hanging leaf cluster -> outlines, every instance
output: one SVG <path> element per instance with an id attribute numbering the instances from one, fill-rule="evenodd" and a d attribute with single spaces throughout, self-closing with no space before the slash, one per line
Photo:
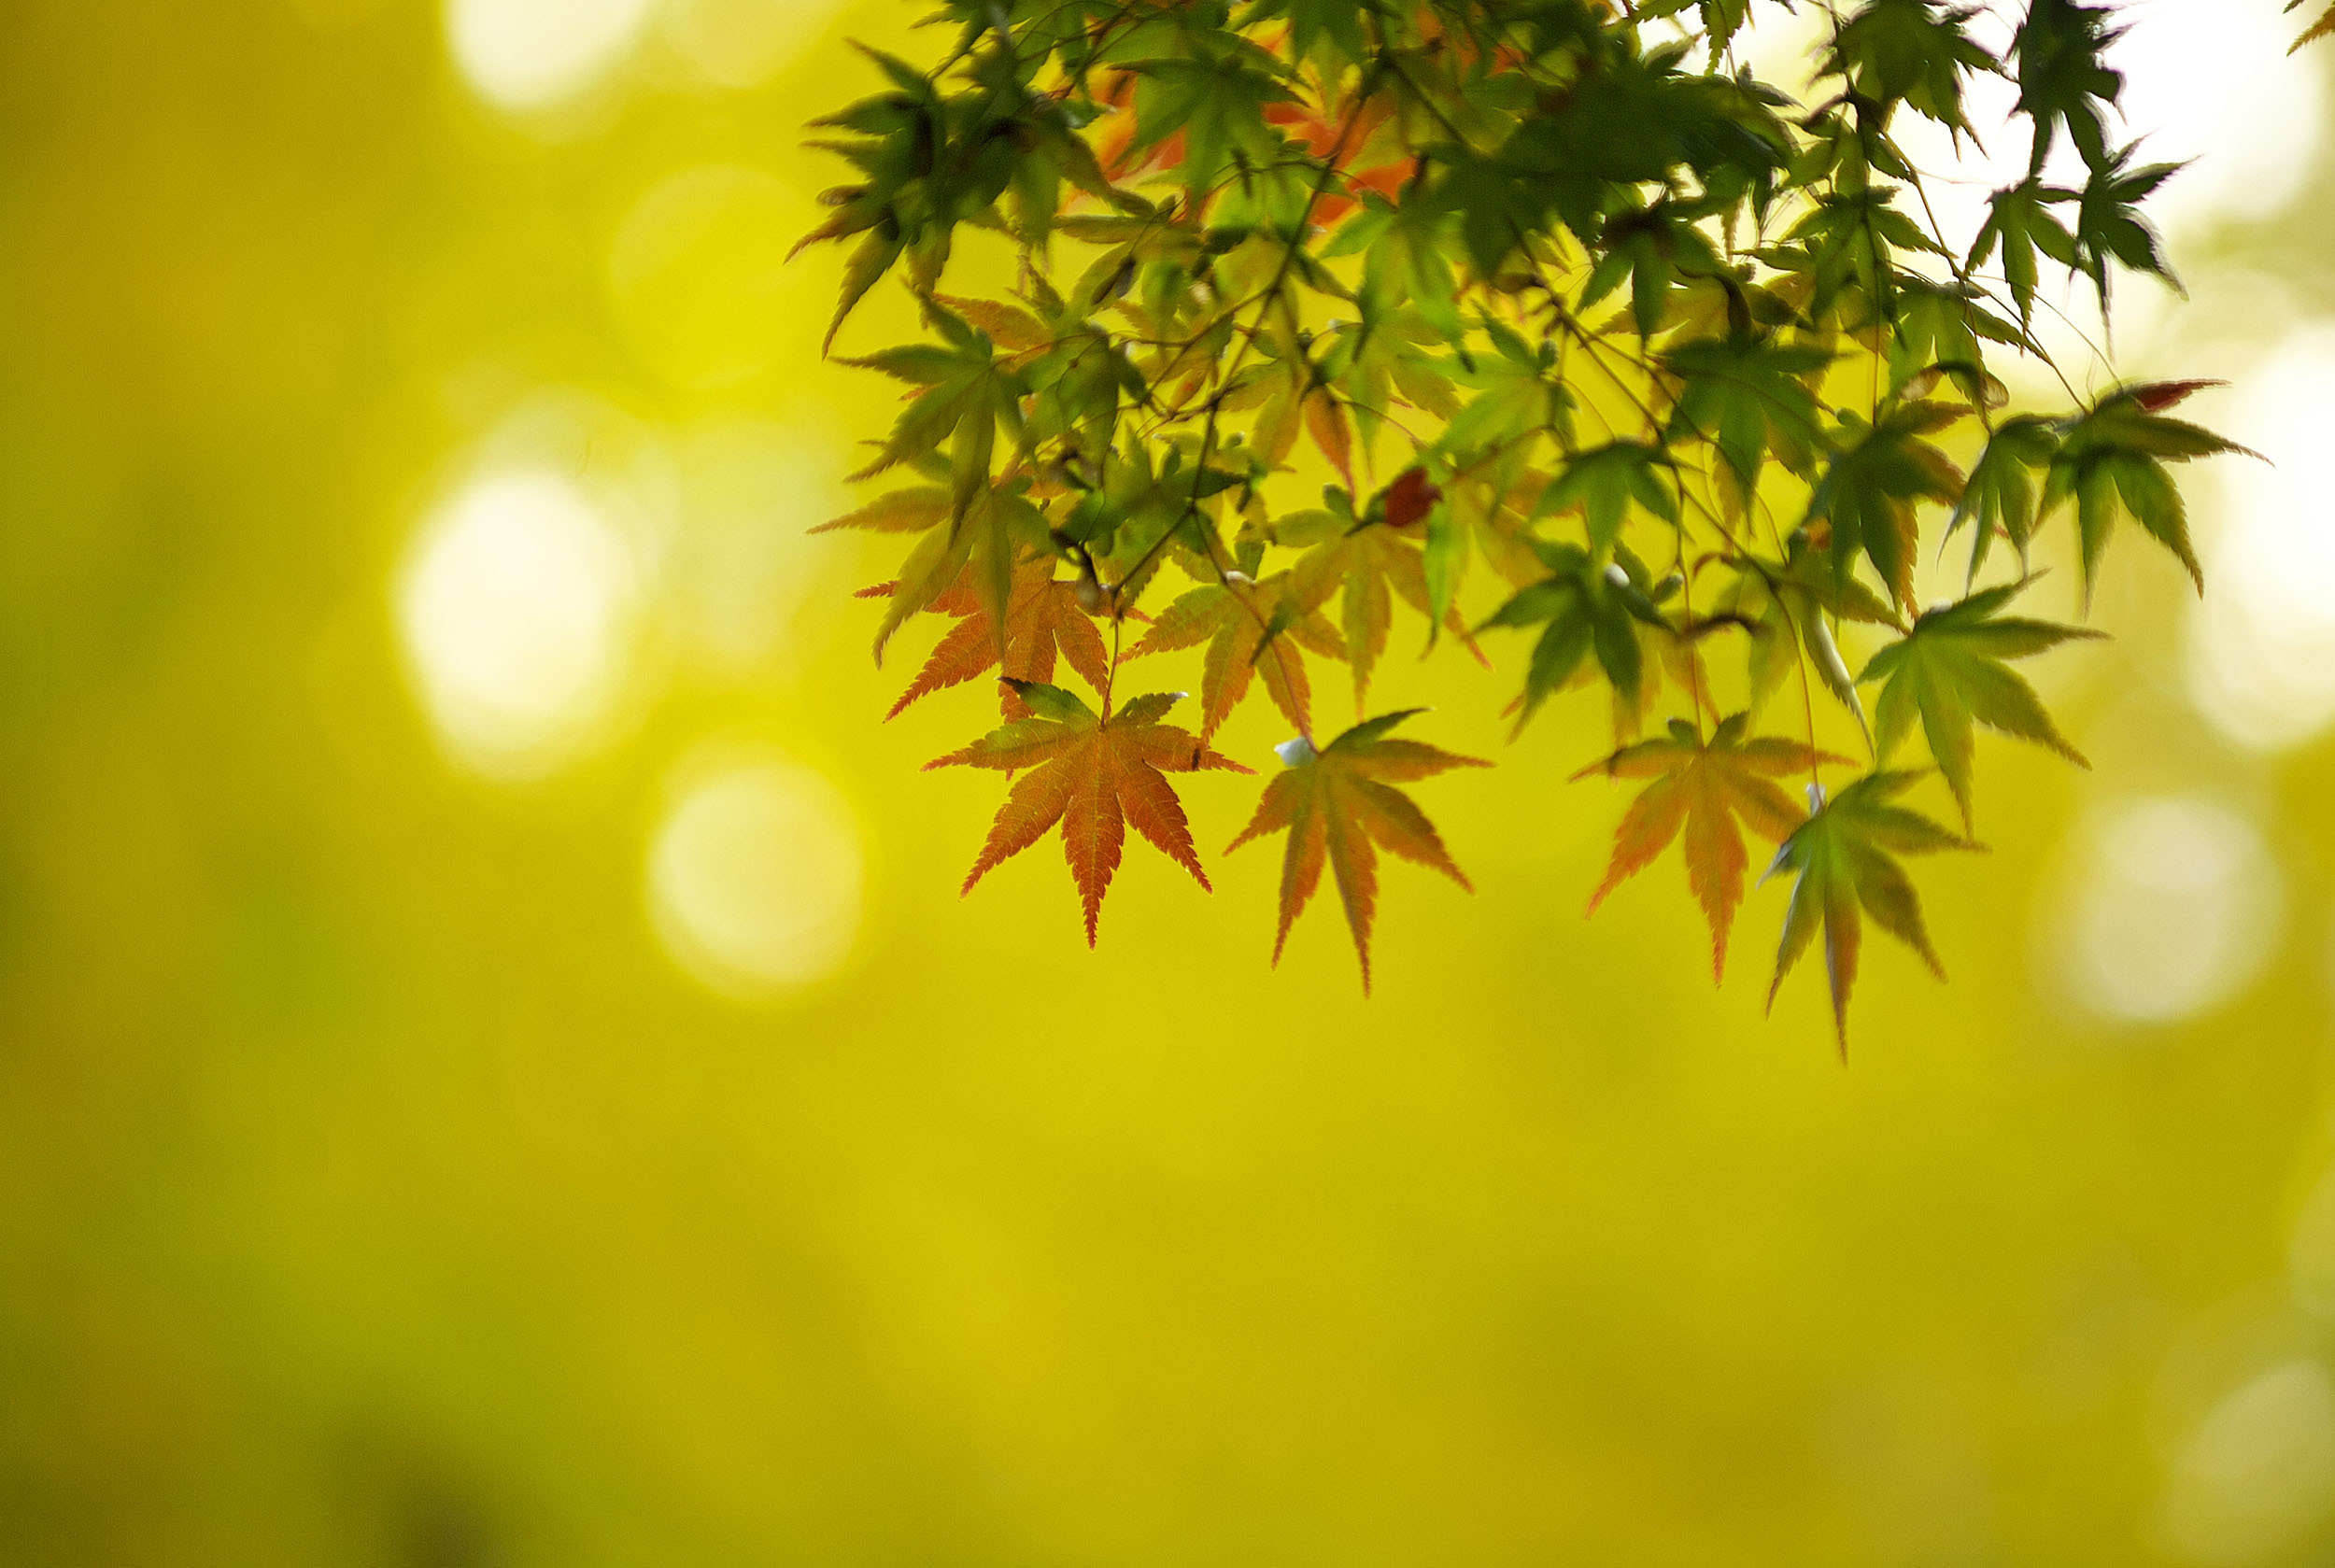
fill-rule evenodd
<path id="1" fill-rule="evenodd" d="M 1677 844 L 1719 968 L 1757 869 L 1786 884 L 1776 981 L 1821 937 L 1842 1036 L 1866 920 L 1937 965 L 1904 856 L 1974 847 L 1979 727 L 2081 761 L 2017 664 L 2089 632 L 2011 614 L 2039 544 L 2062 530 L 2086 593 L 2127 521 L 2197 572 L 2173 466 L 2233 448 L 2172 412 L 2196 384 L 2128 385 L 2056 408 L 2011 409 L 1999 360 L 2049 361 L 2032 328 L 2047 265 L 2110 296 L 2120 273 L 2169 274 L 2142 206 L 2171 171 L 2117 144 L 2110 12 L 2069 0 L 2035 0 L 2000 55 L 1944 0 L 1830 5 L 1815 92 L 1798 98 L 1756 79 L 1733 53 L 1755 0 L 945 0 L 945 55 L 927 66 L 870 50 L 880 90 L 820 120 L 824 144 L 854 168 L 814 240 L 842 247 L 844 280 L 829 344 L 887 278 L 913 299 L 921 334 L 844 360 L 899 384 L 899 412 L 857 477 L 882 488 L 837 527 L 894 535 L 905 552 L 881 600 L 877 651 L 929 624 L 932 652 L 893 710 L 957 686 L 989 694 L 998 726 L 936 762 L 1003 772 L 1007 795 L 967 883 L 1058 831 L 1093 941 L 1128 826 L 1207 885 L 1175 774 L 1251 770 L 1214 747 L 1228 716 L 1261 695 L 1289 733 L 1236 846 L 1286 834 L 1275 954 L 1328 869 L 1368 981 L 1380 851 L 1467 883 L 1409 786 L 1476 761 L 1394 732 L 1413 713 L 1373 713 L 1372 685 L 1397 641 L 1499 665 L 1519 728 L 1556 702 L 1596 701 L 1615 741 L 1583 773 L 1639 784 L 1594 903 Z M 1964 88 L 1981 73 L 2017 83 L 2017 124 L 2032 156 L 1966 251 L 1947 245 L 1897 134 L 1915 116 L 1970 135 Z M 1956 599 L 1924 608 L 1917 589 L 1949 542 Z M 1903 802 L 1934 772 L 1950 826 Z M 1160 691 L 1153 661 L 1180 663 L 1195 697 Z"/>

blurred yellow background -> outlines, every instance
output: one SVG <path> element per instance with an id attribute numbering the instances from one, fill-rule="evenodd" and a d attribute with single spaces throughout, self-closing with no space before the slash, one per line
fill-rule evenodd
<path id="1" fill-rule="evenodd" d="M 884 552 L 802 532 L 843 507 L 853 441 L 882 427 L 890 393 L 817 358 L 837 259 L 783 260 L 835 166 L 800 148 L 802 120 L 869 88 L 844 34 L 928 52 L 894 0 L 7 0 L 0 18 L 0 1561 L 12 1565 L 1177 1564 L 2092 1564 L 2335 1561 L 2335 1096 L 2329 1095 L 2335 685 L 2335 177 L 2317 157 L 2324 60 L 2287 60 L 2276 0 L 2135 0 L 2133 122 L 2207 160 L 2169 191 L 2172 247 L 2194 303 L 2134 283 L 2120 367 L 2236 377 L 2201 415 L 2281 463 L 2193 476 L 2215 586 L 2201 610 L 2161 551 L 2118 552 L 2100 608 L 2119 643 L 2070 650 L 2040 672 L 2096 771 L 1989 742 L 1978 801 L 1990 853 L 1922 868 L 1949 987 L 1876 943 L 1844 1069 L 1811 971 L 1760 1016 L 1780 889 L 1755 897 L 1723 991 L 1674 861 L 1581 920 L 1622 795 L 1562 780 L 1602 748 L 1601 714 L 1571 699 L 1505 749 L 1507 675 L 1394 659 L 1385 699 L 1434 701 L 1433 738 L 1502 761 L 1421 788 L 1480 892 L 1392 870 L 1372 1002 L 1328 907 L 1269 970 L 1274 850 L 1220 860 L 1253 786 L 1208 775 L 1184 789 L 1218 892 L 1133 847 L 1091 954 L 1051 845 L 955 896 L 998 793 L 994 777 L 915 770 L 983 727 L 979 686 L 880 723 L 926 637 L 876 671 L 851 589 L 889 574 Z M 1225 742 L 1252 764 L 1281 736 L 1255 703 Z"/>

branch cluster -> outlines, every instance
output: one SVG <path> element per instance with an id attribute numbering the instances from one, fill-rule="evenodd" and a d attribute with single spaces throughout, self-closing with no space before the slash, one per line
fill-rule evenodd
<path id="1" fill-rule="evenodd" d="M 2042 261 L 2089 278 L 2106 306 L 2118 271 L 2168 274 L 2141 206 L 2171 171 L 2113 143 L 2109 13 L 2071 0 L 2038 0 L 1999 57 L 1942 0 L 1873 0 L 1834 12 L 1815 92 L 1802 102 L 1737 67 L 1731 50 L 1750 0 L 950 0 L 954 48 L 930 70 L 871 50 L 884 90 L 820 121 L 856 173 L 813 239 L 849 247 L 837 327 L 887 274 L 914 292 L 926 335 L 848 361 L 904 382 L 911 395 L 860 477 L 897 485 L 836 524 L 907 539 L 876 644 L 922 614 L 954 619 L 901 703 L 998 671 L 1004 726 L 945 759 L 1018 773 L 974 875 L 1060 826 L 1091 935 L 1128 823 L 1205 882 L 1168 771 L 1239 767 L 1211 744 L 1226 715 L 1259 688 L 1296 733 L 1247 834 L 1287 831 L 1281 935 L 1330 867 L 1366 968 L 1380 849 L 1464 877 L 1400 784 L 1465 762 L 1364 716 L 1401 601 L 1431 646 L 1527 634 L 1518 725 L 1561 691 L 1592 687 L 1611 707 L 1616 749 L 1585 771 L 1651 780 L 1624 819 L 1606 889 L 1680 839 L 1720 968 L 1757 835 L 1793 881 L 1776 980 L 1821 935 L 1842 1031 L 1866 919 L 1934 959 L 1902 855 L 1970 845 L 1976 725 L 2075 755 L 2012 662 L 2087 632 L 2007 614 L 2040 529 L 2071 518 L 2087 589 L 2123 519 L 2198 571 L 2171 465 L 2231 448 L 2168 412 L 2194 385 L 2127 386 L 2058 410 L 2011 411 L 1998 356 L 2048 358 L 2031 331 Z M 1963 88 L 1974 72 L 2012 78 L 2032 155 L 1967 255 L 1947 250 L 1892 127 L 1913 114 L 1967 134 Z M 1194 727 L 1167 725 L 1169 697 L 1125 695 L 1128 661 L 1203 649 Z M 980 298 L 949 289 L 952 252 L 984 231 L 1011 247 L 1016 283 Z M 1917 775 L 1889 766 L 1917 728 L 1960 813 L 1958 832 L 1896 803 Z M 1924 613 L 1914 600 L 1920 552 L 1958 534 L 1966 548 L 1966 596 Z M 1316 679 L 1327 663 L 1345 665 L 1358 726 L 1326 742 L 1315 733 Z M 2045 161 L 2062 137 L 2082 158 L 2080 184 L 2048 184 Z M 1855 761 L 1823 748 L 1818 717 L 1860 741 Z M 1061 663 L 1094 690 L 1092 703 L 1054 683 Z M 1852 674 L 1840 635 L 1878 649 Z"/>

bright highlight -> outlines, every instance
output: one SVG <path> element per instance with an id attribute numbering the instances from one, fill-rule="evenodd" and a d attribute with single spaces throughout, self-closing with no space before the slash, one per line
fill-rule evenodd
<path id="1" fill-rule="evenodd" d="M 2060 973 L 2076 1002 L 2102 1017 L 2130 1023 L 2171 1023 L 2201 1014 L 2237 996 L 2257 977 L 2274 948 L 2283 919 L 2283 898 L 2274 865 L 2253 825 L 2225 807 L 2201 799 L 2172 798 L 2127 802 L 2094 822 L 2071 895 L 2047 927 L 2058 943 Z"/>
<path id="2" fill-rule="evenodd" d="M 455 62 L 469 85 L 488 103 L 506 111 L 533 111 L 553 107 L 592 87 L 628 54 L 653 11 L 655 0 L 448 0 L 446 17 L 448 42 Z"/>
<path id="3" fill-rule="evenodd" d="M 656 835 L 648 869 L 648 895 L 654 923 L 671 954 L 709 988 L 743 999 L 759 999 L 806 985 L 834 971 L 849 954 L 860 923 L 864 875 L 858 830 L 849 805 L 820 774 L 771 756 L 729 764 L 690 784 Z"/>
<path id="4" fill-rule="evenodd" d="M 559 473 L 537 470 L 488 476 L 458 494 L 419 532 L 399 587 L 397 610 L 405 653 L 440 738 L 458 760 L 485 774 L 514 781 L 544 776 L 573 760 L 595 742 L 621 685 L 634 632 L 639 587 L 633 557 L 624 538 L 588 497 Z"/>

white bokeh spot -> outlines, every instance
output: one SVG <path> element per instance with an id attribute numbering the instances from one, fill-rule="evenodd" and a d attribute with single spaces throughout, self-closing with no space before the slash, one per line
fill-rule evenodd
<path id="1" fill-rule="evenodd" d="M 2087 1010 L 2106 1019 L 2131 1024 L 2168 1024 L 2197 1016 L 2235 998 L 2254 982 L 2274 953 L 2284 922 L 2283 890 L 2274 863 L 2252 824 L 2228 808 L 2205 799 L 2173 797 L 2127 801 L 2096 815 L 2080 829 L 2068 883 L 2042 924 L 2050 963 L 2070 996 Z"/>
<path id="2" fill-rule="evenodd" d="M 758 86 L 789 66 L 819 37 L 841 7 L 841 0 L 665 0 L 661 29 L 668 45 L 700 78 L 716 87 L 739 91 Z"/>
<path id="3" fill-rule="evenodd" d="M 858 934 L 864 894 L 864 866 L 859 828 L 849 804 L 822 775 L 781 757 L 764 755 L 736 758 L 699 770 L 680 789 L 650 848 L 647 892 L 654 926 L 672 957 L 701 984 L 736 999 L 757 1000 L 784 995 L 824 978 L 844 963 Z"/>
<path id="4" fill-rule="evenodd" d="M 550 109 L 591 89 L 628 57 L 655 10 L 656 0 L 446 0 L 446 30 L 453 60 L 467 82 L 484 100 L 507 112 L 528 112 Z"/>
<path id="5" fill-rule="evenodd" d="M 2200 712 L 2229 737 L 2257 750 L 2278 751 L 2311 741 L 2335 724 L 2335 445 L 2328 439 L 2326 409 L 2335 405 L 2335 325 L 2322 324 L 2296 332 L 2266 361 L 2243 377 L 2235 412 L 2217 423 L 2226 435 L 2263 454 L 2268 464 L 2230 459 L 2217 466 L 2221 515 L 2207 552 L 2207 592 L 2193 615 L 2189 662 L 2190 687 Z"/>
<path id="6" fill-rule="evenodd" d="M 2316 1362 L 2299 1358 L 2264 1371 L 2226 1396 L 2201 1422 L 2175 1462 L 2164 1518 L 2172 1543 L 2194 1561 L 2213 1564 L 2239 1564 L 2257 1561 L 2295 1544 L 2335 1509 L 2335 1387 Z"/>
<path id="7" fill-rule="evenodd" d="M 440 738 L 457 759 L 486 774 L 515 781 L 543 776 L 575 759 L 595 742 L 621 685 L 638 617 L 641 586 L 634 554 L 595 498 L 557 471 L 521 469 L 484 473 L 460 490 L 429 519 L 416 538 L 397 592 L 398 623 L 408 662 Z"/>

